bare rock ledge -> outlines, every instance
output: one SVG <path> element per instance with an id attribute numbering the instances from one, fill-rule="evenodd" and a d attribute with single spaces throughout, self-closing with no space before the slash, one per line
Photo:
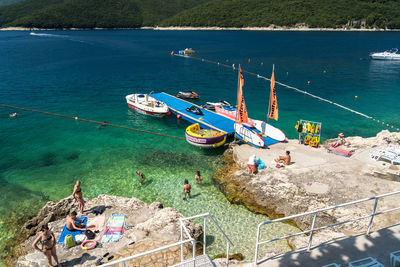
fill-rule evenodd
<path id="1" fill-rule="evenodd" d="M 226 151 L 224 157 L 226 166 L 215 173 L 214 180 L 227 197 L 229 201 L 243 204 L 252 211 L 268 215 L 272 219 L 302 213 L 395 191 L 400 191 L 400 166 L 373 160 L 368 154 L 375 146 L 400 145 L 400 133 L 392 133 L 386 130 L 381 132 L 375 137 L 369 138 L 353 137 L 345 138 L 353 144 L 342 149 L 354 149 L 355 153 L 352 157 L 348 158 L 329 153 L 327 144 L 333 140 L 328 140 L 319 149 L 299 144 L 297 139 L 273 145 L 268 149 L 258 149 L 245 145 L 237 145 Z M 317 227 L 371 214 L 373 206 L 373 201 L 329 211 L 317 215 Z M 341 226 L 318 232 L 313 239 L 313 244 L 317 244 L 340 236 L 366 232 L 369 219 L 345 224 Z M 398 223 L 400 219 L 400 212 L 394 212 L 374 217 L 372 231 Z M 247 169 L 247 160 L 253 154 L 260 158 L 268 166 L 255 175 L 249 175 Z M 293 165 L 278 169 L 272 159 L 284 154 L 286 150 L 291 151 Z M 378 211 L 398 207 L 400 202 L 400 196 L 396 195 L 379 201 Z M 310 230 L 312 221 L 312 216 L 295 219 L 291 222 L 303 230 Z M 305 246 L 309 237 L 301 236 L 289 240 L 289 245 L 295 249 Z"/>
<path id="2" fill-rule="evenodd" d="M 127 215 L 125 233 L 119 242 L 105 244 L 92 250 L 84 251 L 78 246 L 65 250 L 61 245 L 57 243 L 57 253 L 61 266 L 93 266 L 96 260 L 107 252 L 114 256 L 114 260 L 123 257 L 129 256 L 176 242 L 180 240 L 180 227 L 179 218 L 183 218 L 183 215 L 171 208 L 163 208 L 162 203 L 156 202 L 149 205 L 136 198 L 128 198 L 105 195 L 101 195 L 91 200 L 86 200 L 85 209 L 90 211 L 86 213 L 89 220 L 97 217 L 92 211 L 98 209 L 104 209 L 104 230 L 108 217 L 112 214 L 122 214 Z M 42 225 L 48 223 L 50 228 L 58 239 L 64 225 L 66 215 L 77 208 L 77 204 L 72 196 L 55 202 L 48 202 L 40 211 L 37 216 L 29 221 L 22 227 L 20 237 L 21 243 L 14 249 L 14 255 L 7 263 L 11 266 L 29 266 L 34 267 L 49 266 L 43 253 L 33 250 L 31 245 Z M 164 266 L 164 263 L 175 264 L 180 262 L 180 246 L 165 251 L 138 259 L 135 264 L 139 266 Z M 194 238 L 198 240 L 202 233 L 201 225 L 186 222 L 187 227 Z M 191 254 L 191 246 L 186 246 L 184 250 L 185 254 Z"/>

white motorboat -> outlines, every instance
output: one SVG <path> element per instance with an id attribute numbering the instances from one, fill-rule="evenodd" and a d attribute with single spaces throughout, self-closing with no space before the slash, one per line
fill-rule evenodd
<path id="1" fill-rule="evenodd" d="M 381 60 L 400 60 L 400 54 L 397 54 L 398 49 L 393 49 L 383 52 L 381 52 L 371 53 L 370 56 L 372 59 Z"/>
<path id="2" fill-rule="evenodd" d="M 163 102 L 157 100 L 147 94 L 131 94 L 126 96 L 126 100 L 129 107 L 133 109 L 142 114 L 154 116 L 161 117 L 167 114 L 168 112 L 168 106 Z"/>

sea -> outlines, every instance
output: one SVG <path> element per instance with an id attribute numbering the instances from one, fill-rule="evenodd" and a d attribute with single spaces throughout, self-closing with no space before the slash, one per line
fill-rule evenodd
<path id="1" fill-rule="evenodd" d="M 134 93 L 196 91 L 201 97 L 193 103 L 201 104 L 223 100 L 236 104 L 237 69 L 223 66 L 241 65 L 241 69 L 270 78 L 274 63 L 276 81 L 318 96 L 372 117 L 368 118 L 327 102 L 322 101 L 288 87 L 276 85 L 279 113 L 279 121 L 268 121 L 283 131 L 288 138 L 298 138 L 295 128 L 296 122 L 303 119 L 322 123 L 322 139 L 335 138 L 340 131 L 347 136 L 371 137 L 383 130 L 397 131 L 400 126 L 400 62 L 370 60 L 369 53 L 400 47 L 400 32 L 355 32 L 201 31 L 108 30 L 82 31 L 0 31 L 0 104 L 32 109 L 110 123 L 183 138 L 188 123 L 173 116 L 155 118 L 136 113 L 128 108 L 124 96 Z M 71 195 L 75 181 L 81 179 L 83 196 L 89 199 L 104 194 L 138 198 L 148 203 L 158 201 L 188 216 L 209 212 L 234 243 L 230 253 L 242 253 L 248 261 L 253 258 L 258 224 L 269 219 L 265 215 L 255 214 L 242 205 L 231 204 L 213 183 L 212 176 L 217 169 L 222 167 L 221 156 L 225 149 L 203 150 L 189 145 L 186 141 L 109 126 L 102 128 L 95 124 L 46 114 L 0 107 L 0 248 L 2 259 L 9 253 L 5 246 L 15 239 L 23 222 L 35 214 L 48 201 L 55 201 Z M 244 96 L 250 118 L 267 120 L 270 86 L 269 81 L 244 73 Z M 213 225 L 209 224 L 207 253 L 211 256 L 226 252 L 226 241 Z M 262 233 L 263 240 L 298 230 L 288 224 L 278 224 L 265 228 Z M 182 190 L 184 179 L 188 179 L 192 185 L 192 198 L 184 202 Z M 170 54 L 186 48 L 193 48 L 197 59 L 174 56 Z M 289 249 L 283 241 L 263 248 L 260 254 L 275 247 Z M 135 173 L 138 169 L 148 177 L 141 186 Z M 194 176 L 198 169 L 204 178 L 202 185 L 195 183 Z M 13 112 L 20 114 L 15 119 L 8 116 Z"/>

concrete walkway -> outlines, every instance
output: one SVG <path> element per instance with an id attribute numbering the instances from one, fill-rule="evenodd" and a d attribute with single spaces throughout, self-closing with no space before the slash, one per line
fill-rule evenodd
<path id="1" fill-rule="evenodd" d="M 260 267 L 275 267 L 280 266 L 284 267 L 293 266 L 316 267 L 326 265 L 332 263 L 336 263 L 342 266 L 348 266 L 349 262 L 367 257 L 371 257 L 375 258 L 385 266 L 390 267 L 390 254 L 391 252 L 400 250 L 400 224 L 398 224 L 393 226 L 379 230 L 370 234 L 370 236 L 364 235 L 358 235 L 334 240 L 323 244 L 309 252 L 287 253 L 266 260 L 259 264 Z"/>

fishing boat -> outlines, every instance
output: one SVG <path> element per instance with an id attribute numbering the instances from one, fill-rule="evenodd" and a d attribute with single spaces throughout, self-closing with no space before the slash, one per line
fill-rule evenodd
<path id="1" fill-rule="evenodd" d="M 380 52 L 372 53 L 370 55 L 371 58 L 377 60 L 400 60 L 400 54 L 397 54 L 398 50 L 399 49 L 395 48 L 384 52 Z"/>
<path id="2" fill-rule="evenodd" d="M 161 117 L 167 114 L 168 112 L 168 106 L 164 103 L 155 99 L 147 94 L 131 94 L 126 96 L 126 100 L 129 107 L 142 114 L 159 117 Z"/>
<path id="3" fill-rule="evenodd" d="M 200 97 L 196 92 L 192 91 L 188 92 L 180 92 L 175 96 L 182 99 L 198 99 Z"/>
<path id="4" fill-rule="evenodd" d="M 187 48 L 183 50 L 179 50 L 179 55 L 191 55 L 195 53 L 195 51 L 191 48 Z"/>
<path id="5" fill-rule="evenodd" d="M 186 139 L 189 144 L 199 147 L 206 148 L 216 148 L 222 146 L 226 141 L 226 133 L 222 131 L 218 131 L 211 129 L 206 129 L 200 128 L 199 123 L 197 123 L 190 125 L 186 130 Z"/>

